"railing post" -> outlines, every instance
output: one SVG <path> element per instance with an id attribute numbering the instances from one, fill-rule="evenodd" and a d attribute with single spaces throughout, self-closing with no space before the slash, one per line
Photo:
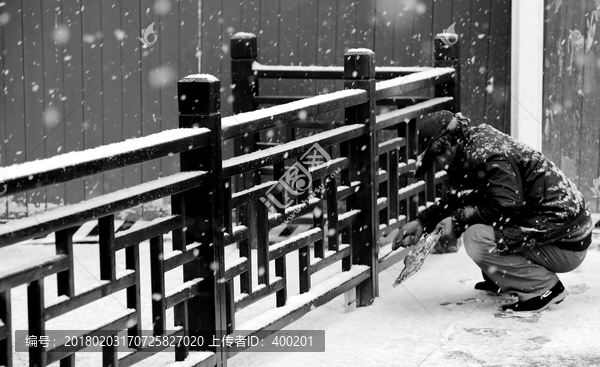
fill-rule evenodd
<path id="1" fill-rule="evenodd" d="M 356 203 L 356 208 L 361 210 L 360 220 L 353 227 L 352 255 L 354 264 L 368 265 L 371 269 L 370 277 L 357 287 L 357 302 L 359 307 L 370 305 L 379 294 L 378 269 L 377 175 L 379 164 L 378 149 L 375 126 L 375 101 L 372 97 L 375 92 L 375 69 L 374 65 L 375 55 L 371 50 L 361 49 L 347 51 L 344 56 L 344 69 L 345 89 L 365 89 L 368 93 L 369 99 L 366 103 L 345 109 L 345 124 L 365 124 L 368 130 L 366 134 L 353 140 L 350 145 L 350 181 L 360 181 L 360 190 L 357 194 Z"/>
<path id="2" fill-rule="evenodd" d="M 252 68 L 252 64 L 256 61 L 258 52 L 257 47 L 257 36 L 251 33 L 239 32 L 232 36 L 230 40 L 233 107 L 234 114 L 238 114 L 255 110 L 254 96 L 258 94 L 258 79 L 254 74 Z M 259 134 L 258 132 L 245 137 L 234 138 L 234 154 L 237 156 L 256 150 L 256 144 L 259 140 Z M 250 173 L 245 175 L 241 175 L 235 178 L 236 190 L 252 187 L 257 183 L 260 177 Z"/>
<path id="3" fill-rule="evenodd" d="M 214 337 L 221 339 L 227 329 L 226 318 L 226 283 L 222 281 L 224 276 L 223 207 L 222 145 L 220 103 L 220 80 L 210 75 L 189 75 L 178 82 L 179 128 L 208 128 L 211 132 L 210 146 L 181 154 L 181 171 L 206 171 L 209 175 L 208 181 L 205 185 L 184 192 L 181 202 L 174 208 L 185 217 L 187 228 L 182 236 L 186 246 L 196 242 L 200 243 L 197 260 L 184 266 L 184 282 L 200 277 L 204 279 L 201 284 L 199 297 L 188 304 L 188 316 L 189 334 L 204 337 L 204 342 L 212 344 Z M 217 366 L 226 366 L 226 351 L 216 347 Z"/>

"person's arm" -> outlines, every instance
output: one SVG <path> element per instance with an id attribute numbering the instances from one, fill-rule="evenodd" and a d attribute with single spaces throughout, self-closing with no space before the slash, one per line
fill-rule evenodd
<path id="1" fill-rule="evenodd" d="M 456 194 L 456 189 L 452 183 L 448 182 L 448 184 L 441 199 L 418 214 L 416 220 L 420 223 L 423 228 L 425 233 L 429 233 L 433 231 L 438 223 L 443 219 L 449 216 L 456 208 L 457 197 Z"/>
<path id="2" fill-rule="evenodd" d="M 497 228 L 507 225 L 521 214 L 524 208 L 524 200 L 522 179 L 518 170 L 509 160 L 499 157 L 486 162 L 486 180 L 482 189 L 481 198 L 477 206 L 469 206 L 460 208 L 454 211 L 452 215 L 453 229 L 458 237 L 468 226 L 479 223 L 491 225 Z"/>

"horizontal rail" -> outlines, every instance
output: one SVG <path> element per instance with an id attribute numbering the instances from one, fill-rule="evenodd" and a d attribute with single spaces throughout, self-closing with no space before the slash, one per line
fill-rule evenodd
<path id="1" fill-rule="evenodd" d="M 246 257 L 242 257 L 238 259 L 232 264 L 228 265 L 226 265 L 225 276 L 224 276 L 226 280 L 229 280 L 249 270 L 250 266 L 249 265 L 248 260 Z"/>
<path id="2" fill-rule="evenodd" d="M 198 247 L 201 245 L 198 243 L 194 243 L 186 246 L 186 250 L 182 252 L 178 250 L 173 251 L 164 255 L 164 271 L 167 272 L 186 264 L 192 261 L 197 259 L 199 256 L 199 251 Z"/>
<path id="3" fill-rule="evenodd" d="M 56 255 L 47 259 L 31 264 L 27 264 L 20 267 L 14 268 L 0 274 L 0 292 L 25 284 L 31 283 L 32 282 L 68 269 L 68 256 L 64 255 Z"/>
<path id="4" fill-rule="evenodd" d="M 275 106 L 259 110 L 238 114 L 228 117 L 222 119 L 222 139 L 225 140 L 241 136 L 277 126 L 281 126 L 282 122 L 287 123 L 312 117 L 325 113 L 361 104 L 368 101 L 367 91 L 356 89 L 349 89 L 323 95 L 312 97 L 282 105 Z"/>
<path id="5" fill-rule="evenodd" d="M 457 71 L 453 68 L 433 68 L 428 70 L 376 83 L 376 91 L 374 97 L 376 101 L 379 100 L 401 95 L 405 95 L 413 91 L 433 86 L 440 83 L 449 82 L 454 80 L 454 76 Z"/>
<path id="6" fill-rule="evenodd" d="M 267 285 L 262 284 L 257 287 L 256 290 L 249 294 L 242 294 L 235 302 L 235 308 L 236 312 L 241 310 L 255 302 L 285 287 L 285 279 L 280 277 L 276 277 L 274 281 Z"/>
<path id="7" fill-rule="evenodd" d="M 322 305 L 353 288 L 370 277 L 370 268 L 363 265 L 353 265 L 349 271 L 342 272 L 332 276 L 321 282 L 312 286 L 310 292 L 289 297 L 286 305 L 281 307 L 267 310 L 261 314 L 261 323 L 250 320 L 247 324 L 236 325 L 237 330 L 255 330 L 249 335 L 254 335 L 262 330 L 261 336 L 270 331 L 275 332 L 297 320 L 314 308 Z M 229 359 L 240 352 L 228 351 L 227 355 Z"/>
<path id="8" fill-rule="evenodd" d="M 316 142 L 323 148 L 363 135 L 367 131 L 365 125 L 359 124 L 355 124 L 341 127 L 319 133 L 274 147 L 267 150 L 259 151 L 228 159 L 223 162 L 223 173 L 224 177 L 229 177 L 246 172 L 252 171 L 267 165 L 271 165 L 302 154 L 309 150 Z"/>
<path id="9" fill-rule="evenodd" d="M 114 320 L 109 322 L 98 328 L 81 335 L 84 339 L 88 336 L 92 337 L 96 335 L 105 335 L 101 333 L 104 331 L 123 330 L 131 326 L 131 322 L 135 322 L 137 314 L 137 311 L 128 309 L 123 315 Z M 84 343 L 83 345 L 71 346 L 60 345 L 50 349 L 47 352 L 47 364 L 49 365 L 57 361 L 75 353 L 78 351 L 87 347 Z"/>
<path id="10" fill-rule="evenodd" d="M 37 236 L 53 232 L 73 226 L 154 200 L 199 186 L 205 182 L 207 174 L 203 171 L 191 171 L 176 174 L 107 194 L 85 201 L 38 214 L 34 217 L 29 217 L 9 222 L 0 226 L 0 248 Z"/>
<path id="11" fill-rule="evenodd" d="M 317 227 L 306 231 L 286 240 L 280 242 L 276 244 L 269 247 L 269 260 L 271 261 L 276 259 L 289 253 L 297 250 L 303 247 L 322 239 L 324 237 L 322 229 Z"/>
<path id="12" fill-rule="evenodd" d="M 344 66 L 296 66 L 264 65 L 254 61 L 252 68 L 258 78 L 266 78 L 305 79 L 343 79 L 344 75 Z M 376 78 L 387 79 L 432 69 L 427 67 L 375 67 L 376 74 Z"/>
<path id="13" fill-rule="evenodd" d="M 425 114 L 439 110 L 451 108 L 454 103 L 454 99 L 451 97 L 443 97 L 439 98 L 435 98 L 409 106 L 379 115 L 376 118 L 376 130 L 381 130 L 418 117 Z"/>
<path id="14" fill-rule="evenodd" d="M 111 282 L 101 281 L 106 283 L 101 285 L 79 293 L 60 302 L 50 305 L 46 309 L 45 320 L 47 321 L 65 314 L 71 311 L 84 306 L 102 298 L 120 291 L 131 286 L 135 285 L 136 275 L 132 270 L 129 274 L 122 276 Z"/>
<path id="15" fill-rule="evenodd" d="M 340 230 L 354 223 L 359 219 L 359 215 L 361 214 L 361 211 L 357 209 L 353 209 L 345 213 L 339 214 L 338 219 L 338 229 Z"/>
<path id="16" fill-rule="evenodd" d="M 77 152 L 71 152 L 48 158 L 0 168 L 0 176 L 3 180 L 7 190 L 5 195 L 9 195 L 54 184 L 60 183 L 130 165 L 147 161 L 198 148 L 207 145 L 209 141 L 210 131 L 204 128 L 194 129 L 172 129 L 143 137 L 130 139 L 123 141 Z"/>
<path id="17" fill-rule="evenodd" d="M 248 232 L 248 230 L 246 226 L 242 225 L 234 226 L 231 234 L 228 233 L 224 233 L 224 242 L 225 246 L 235 243 L 247 238 Z"/>
<path id="18" fill-rule="evenodd" d="M 313 274 L 338 261 L 351 255 L 351 247 L 347 244 L 340 244 L 339 247 L 339 251 L 334 252 L 329 250 L 325 255 L 327 255 L 323 258 L 318 260 L 310 265 L 310 273 Z"/>
<path id="19" fill-rule="evenodd" d="M 406 139 L 402 137 L 398 137 L 386 141 L 379 144 L 378 147 L 378 154 L 380 155 L 405 146 L 406 144 Z"/>
<path id="20" fill-rule="evenodd" d="M 260 184 L 246 190 L 240 191 L 236 193 L 232 194 L 231 203 L 231 208 L 236 208 L 240 206 L 244 205 L 250 202 L 257 200 L 261 197 L 265 196 L 267 191 L 274 185 L 277 184 L 277 181 L 269 181 L 264 183 Z"/>
<path id="21" fill-rule="evenodd" d="M 171 289 L 165 296 L 166 310 L 178 304 L 199 294 L 199 289 L 200 284 L 203 280 L 203 278 L 196 278 L 182 284 L 174 289 Z"/>
<path id="22" fill-rule="evenodd" d="M 184 227 L 183 218 L 178 215 L 169 215 L 171 216 L 161 217 L 138 227 L 133 227 L 127 230 L 115 234 L 115 242 L 116 240 L 115 248 L 117 251 L 142 242 L 177 229 Z"/>

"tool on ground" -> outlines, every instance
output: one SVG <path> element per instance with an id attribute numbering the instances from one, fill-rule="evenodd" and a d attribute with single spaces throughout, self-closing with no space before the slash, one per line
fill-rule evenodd
<path id="1" fill-rule="evenodd" d="M 441 228 L 439 230 L 423 237 L 422 237 L 410 254 L 407 255 L 404 259 L 405 267 L 397 278 L 393 285 L 395 287 L 400 284 L 419 270 L 432 249 L 437 243 L 442 235 L 443 231 Z"/>

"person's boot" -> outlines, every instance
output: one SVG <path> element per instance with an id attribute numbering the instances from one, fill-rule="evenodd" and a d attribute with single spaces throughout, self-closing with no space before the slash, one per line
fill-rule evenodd
<path id="1" fill-rule="evenodd" d="M 556 285 L 541 295 L 532 298 L 525 301 L 520 301 L 515 303 L 502 306 L 502 311 L 511 311 L 517 313 L 538 313 L 548 309 L 550 306 L 561 303 L 568 295 L 568 291 L 564 287 L 560 280 Z"/>
<path id="2" fill-rule="evenodd" d="M 501 291 L 500 287 L 495 283 L 492 280 L 486 273 L 482 271 L 482 274 L 484 281 L 476 283 L 474 287 L 476 290 L 480 290 L 487 291 L 495 293 L 500 293 Z"/>
<path id="3" fill-rule="evenodd" d="M 487 291 L 495 293 L 499 293 L 501 289 L 493 282 L 489 280 L 484 280 L 484 281 L 476 283 L 474 287 L 475 289 L 480 290 Z"/>

